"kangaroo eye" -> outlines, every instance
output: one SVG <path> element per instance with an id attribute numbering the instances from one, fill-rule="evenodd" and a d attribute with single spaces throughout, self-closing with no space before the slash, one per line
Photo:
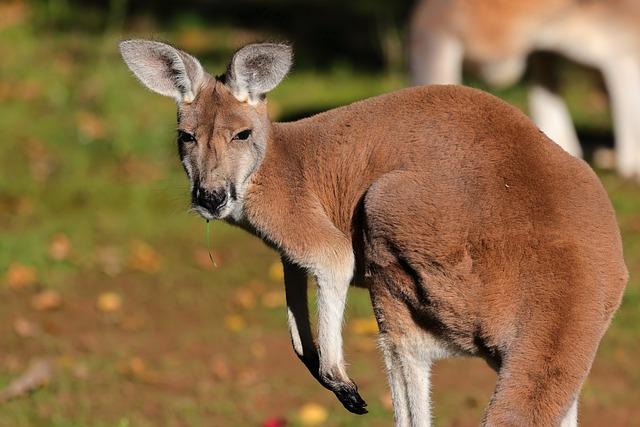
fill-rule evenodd
<path id="1" fill-rule="evenodd" d="M 180 130 L 178 130 L 178 142 L 183 143 L 187 143 L 194 142 L 196 141 L 195 136 L 187 132 Z"/>
<path id="2" fill-rule="evenodd" d="M 236 134 L 232 139 L 233 140 L 245 140 L 249 138 L 252 132 L 252 130 L 250 129 L 246 129 Z"/>

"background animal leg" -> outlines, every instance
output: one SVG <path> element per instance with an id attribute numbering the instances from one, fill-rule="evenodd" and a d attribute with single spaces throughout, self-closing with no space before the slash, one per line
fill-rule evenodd
<path id="1" fill-rule="evenodd" d="M 533 81 L 529 89 L 529 108 L 531 117 L 540 128 L 551 139 L 572 155 L 576 157 L 582 157 L 582 149 L 567 106 L 559 92 L 558 84 L 553 62 L 554 58 L 544 54 L 537 54 L 532 57 L 532 70 Z"/>

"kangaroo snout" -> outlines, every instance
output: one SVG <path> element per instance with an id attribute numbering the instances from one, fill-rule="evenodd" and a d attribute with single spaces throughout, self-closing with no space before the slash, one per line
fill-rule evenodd
<path id="1" fill-rule="evenodd" d="M 226 204 L 228 198 L 226 188 L 221 188 L 214 191 L 209 191 L 202 188 L 197 188 L 192 201 L 194 207 L 202 209 L 196 209 L 202 214 L 209 219 L 202 211 L 203 210 L 212 217 L 217 217 L 220 211 Z"/>

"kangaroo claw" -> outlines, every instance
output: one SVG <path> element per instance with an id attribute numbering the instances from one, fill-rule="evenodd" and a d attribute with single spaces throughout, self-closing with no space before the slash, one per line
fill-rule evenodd
<path id="1" fill-rule="evenodd" d="M 367 404 L 359 394 L 355 384 L 341 384 L 332 390 L 338 399 L 347 410 L 355 414 L 362 415 L 369 412 L 366 408 Z"/>

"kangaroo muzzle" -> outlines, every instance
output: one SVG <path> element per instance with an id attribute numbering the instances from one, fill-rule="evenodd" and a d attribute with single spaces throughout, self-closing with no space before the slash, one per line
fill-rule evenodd
<path id="1" fill-rule="evenodd" d="M 193 202 L 194 204 L 203 208 L 207 211 L 214 216 L 218 215 L 221 209 L 226 205 L 227 201 L 227 191 L 223 188 L 213 192 L 208 191 L 198 187 Z"/>

